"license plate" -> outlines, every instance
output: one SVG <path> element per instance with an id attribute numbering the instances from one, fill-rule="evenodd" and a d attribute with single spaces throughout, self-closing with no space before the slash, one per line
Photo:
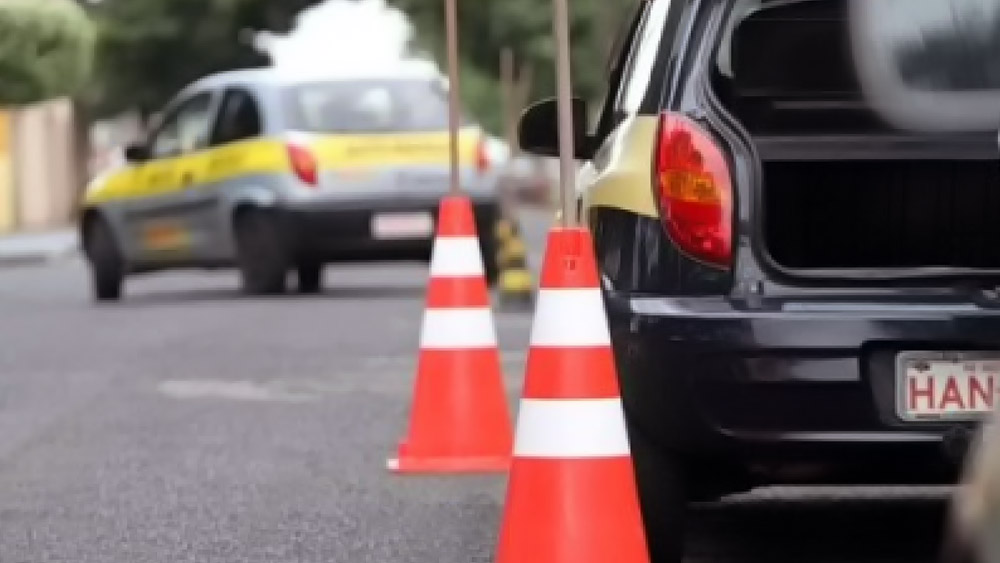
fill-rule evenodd
<path id="1" fill-rule="evenodd" d="M 1000 382 L 1000 352 L 988 353 L 957 353 L 909 352 L 898 355 L 897 360 L 897 412 L 901 419 L 908 421 L 973 421 L 981 419 L 993 410 Z"/>
<path id="2" fill-rule="evenodd" d="M 402 189 L 427 190 L 443 191 L 449 187 L 450 181 L 450 176 L 446 173 L 436 173 L 429 172 L 425 173 L 399 173 L 397 176 L 397 186 Z"/>
<path id="3" fill-rule="evenodd" d="M 185 247 L 190 245 L 190 237 L 188 232 L 182 227 L 173 223 L 151 223 L 145 227 L 143 234 L 143 240 L 147 249 L 154 251 L 161 251 L 174 250 Z"/>
<path id="4" fill-rule="evenodd" d="M 379 239 L 420 238 L 429 238 L 433 232 L 433 219 L 430 213 L 403 213 L 398 214 L 378 214 L 374 216 L 372 223 L 372 231 L 374 236 Z"/>

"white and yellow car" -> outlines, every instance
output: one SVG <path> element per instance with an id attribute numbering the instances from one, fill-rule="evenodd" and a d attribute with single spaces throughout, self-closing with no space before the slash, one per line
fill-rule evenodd
<path id="1" fill-rule="evenodd" d="M 302 79 L 285 76 L 270 68 L 228 72 L 208 77 L 188 86 L 170 102 L 144 142 L 126 148 L 126 165 L 91 182 L 82 206 L 80 227 L 84 250 L 92 269 L 95 297 L 100 300 L 120 299 L 126 275 L 177 268 L 239 267 L 245 291 L 255 294 L 283 293 L 289 272 L 296 272 L 300 291 L 318 291 L 325 263 L 361 261 L 429 260 L 438 202 L 450 187 L 447 86 L 437 78 Z M 463 120 L 459 138 L 461 187 L 473 202 L 485 258 L 494 256 L 493 232 L 498 212 L 496 180 L 483 131 Z M 489 282 L 497 276 L 491 260 L 485 260 Z"/>

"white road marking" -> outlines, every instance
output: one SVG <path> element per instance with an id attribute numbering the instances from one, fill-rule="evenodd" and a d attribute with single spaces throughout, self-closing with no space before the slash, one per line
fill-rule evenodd
<path id="1" fill-rule="evenodd" d="M 162 394 L 172 398 L 185 400 L 204 399 L 209 398 L 251 402 L 306 402 L 318 399 L 317 395 L 313 394 L 292 392 L 278 388 L 277 386 L 245 381 L 215 380 L 167 380 L 159 383 L 157 390 Z"/>

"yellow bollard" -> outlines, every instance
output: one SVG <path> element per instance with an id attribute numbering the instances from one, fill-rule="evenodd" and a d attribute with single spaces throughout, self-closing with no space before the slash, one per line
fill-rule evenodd
<path id="1" fill-rule="evenodd" d="M 506 220 L 498 221 L 497 228 L 498 249 L 495 257 L 500 275 L 498 281 L 499 300 L 501 305 L 529 305 L 533 303 L 534 283 L 534 277 L 527 266 L 527 248 L 520 236 L 516 223 Z"/>

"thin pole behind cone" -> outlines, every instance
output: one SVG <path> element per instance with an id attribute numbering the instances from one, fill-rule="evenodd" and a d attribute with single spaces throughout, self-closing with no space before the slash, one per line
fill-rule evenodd
<path id="1" fill-rule="evenodd" d="M 572 89 L 568 0 L 553 0 L 554 14 L 554 33 L 557 51 L 557 89 L 560 166 L 560 183 L 561 223 L 564 228 L 574 225 L 572 216 L 575 179 L 575 165 L 573 137 L 573 121 L 571 101 Z"/>
<path id="2" fill-rule="evenodd" d="M 457 0 L 445 0 L 447 53 L 448 58 L 449 92 L 449 126 L 450 148 L 450 188 L 452 195 L 456 195 L 460 192 L 458 131 L 460 95 L 458 76 L 458 27 Z"/>

